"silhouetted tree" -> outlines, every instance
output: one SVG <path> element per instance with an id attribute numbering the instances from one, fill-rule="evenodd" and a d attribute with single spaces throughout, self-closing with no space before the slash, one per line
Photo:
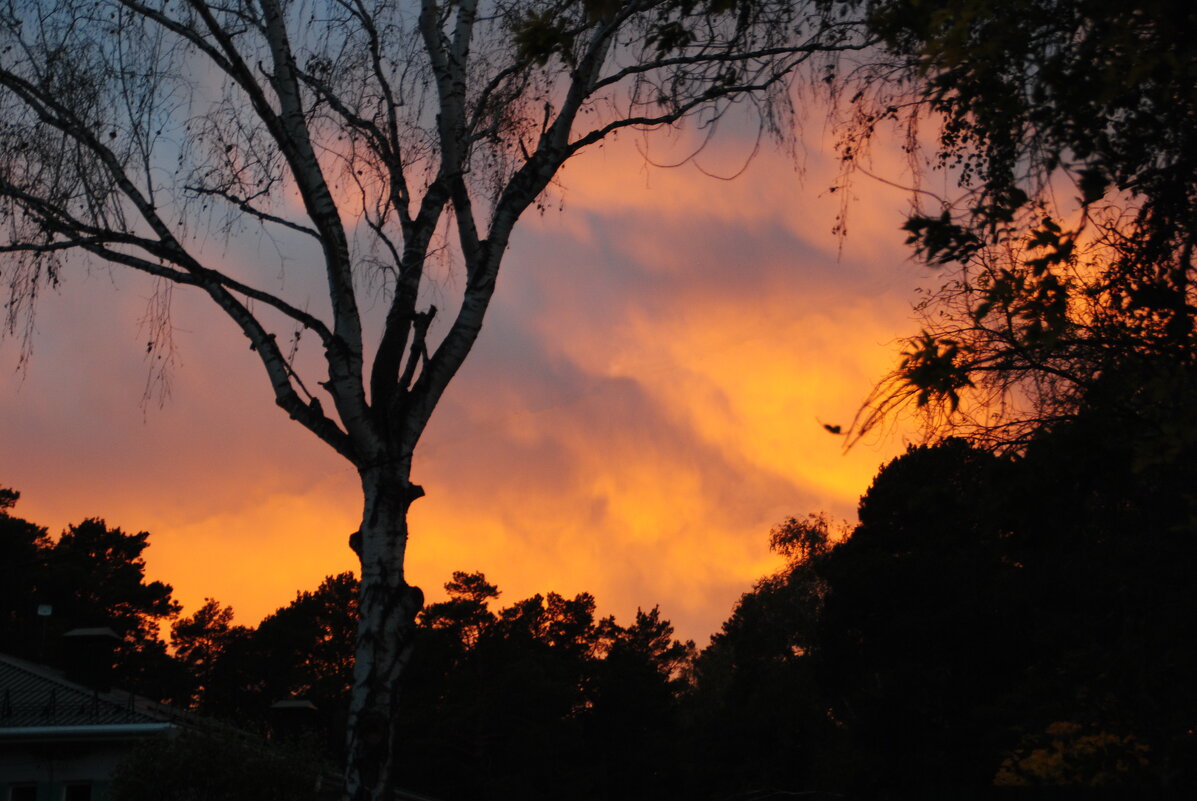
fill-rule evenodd
<path id="1" fill-rule="evenodd" d="M 146 581 L 143 553 L 148 544 L 149 532 L 128 534 L 118 528 L 109 528 L 102 520 L 93 518 L 69 527 L 61 534 L 48 555 L 48 570 L 44 592 L 46 599 L 54 606 L 53 625 L 61 631 L 76 627 L 111 627 L 120 639 L 117 648 L 114 679 L 125 687 L 156 698 L 169 698 L 175 695 L 177 684 L 169 674 L 171 662 L 160 634 L 160 624 L 178 615 L 181 606 L 172 598 L 172 587 L 160 581 Z"/>
<path id="2" fill-rule="evenodd" d="M 55 540 L 49 537 L 45 528 L 11 516 L 5 508 L 0 516 L 0 648 L 15 655 L 59 665 L 68 659 L 62 635 L 75 628 L 109 627 L 116 635 L 113 679 L 127 688 L 161 700 L 176 698 L 180 676 L 175 670 L 159 631 L 161 623 L 178 615 L 179 605 L 172 599 L 172 588 L 163 582 L 146 580 L 143 553 L 148 544 L 149 533 L 128 534 L 95 518 L 69 527 Z M 20 495 L 10 491 L 8 509 Z M 48 607 L 48 616 L 37 613 L 40 606 Z"/>
<path id="3" fill-rule="evenodd" d="M 881 469 L 859 504 L 859 524 L 848 539 L 831 552 L 819 571 L 828 587 L 814 647 L 821 693 L 845 730 L 852 761 L 852 786 L 871 795 L 941 789 L 985 787 L 993 779 L 1000 757 L 1011 710 L 997 703 L 1026 662 L 1020 639 L 1027 604 L 1011 598 L 1008 574 L 1017 569 L 1003 558 L 1003 538 L 1010 529 L 1011 487 L 1007 462 L 954 439 L 936 446 L 913 448 Z M 1034 500 L 1019 497 L 1019 507 Z"/>
<path id="4" fill-rule="evenodd" d="M 190 685 L 187 696 L 177 701 L 197 708 L 210 693 L 212 677 L 219 663 L 234 641 L 246 639 L 250 629 L 232 624 L 234 613 L 232 607 L 223 605 L 211 598 L 206 598 L 204 603 L 193 615 L 176 620 L 172 625 L 170 641 L 175 657 L 184 669 Z"/>
<path id="5" fill-rule="evenodd" d="M 678 699 L 689 684 L 689 674 L 695 655 L 694 642 L 675 640 L 673 627 L 656 606 L 647 612 L 639 608 L 631 626 L 618 626 L 612 618 L 602 619 L 597 626 L 603 645 L 596 664 L 589 670 L 585 707 L 578 715 L 587 752 L 580 772 L 594 783 L 597 798 L 658 799 L 678 792 L 679 763 L 688 757 L 683 750 Z M 592 772 L 585 771 L 585 764 L 592 765 Z"/>
<path id="6" fill-rule="evenodd" d="M 472 796 L 485 792 L 499 798 L 548 798 L 563 786 L 574 786 L 585 796 L 592 781 L 590 772 L 580 770 L 585 752 L 577 715 L 586 705 L 585 687 L 593 664 L 598 637 L 594 598 L 585 592 L 571 599 L 552 592 L 519 601 L 499 611 L 493 624 L 483 631 L 461 667 L 453 673 L 444 696 L 451 701 L 450 719 L 457 724 L 450 732 L 458 747 L 465 748 L 472 771 L 460 791 Z"/>
<path id="7" fill-rule="evenodd" d="M 1141 445 L 1158 429 L 1154 421 L 1128 426 L 1121 402 L 1112 409 L 1089 404 L 1070 421 L 1030 445 L 1021 467 L 1021 490 L 1041 500 L 1011 543 L 1012 557 L 1023 565 L 1021 592 L 1050 614 L 1029 610 L 1025 634 L 1048 659 L 1034 665 L 1022 694 L 1038 701 L 1041 727 L 1025 734 L 1040 735 L 1054 722 L 1079 723 L 1086 733 L 1130 738 L 1149 747 L 1149 772 L 1154 782 L 1172 789 L 1197 786 L 1197 740 L 1191 733 L 1197 720 L 1197 693 L 1180 676 L 1197 669 L 1197 655 L 1187 645 L 1197 634 L 1197 599 L 1192 590 L 1192 570 L 1197 561 L 1197 501 L 1190 476 L 1197 474 L 1197 449 L 1180 439 L 1147 454 Z"/>
<path id="8" fill-rule="evenodd" d="M 430 605 L 421 613 L 420 626 L 442 634 L 441 638 L 457 647 L 462 653 L 476 645 L 483 631 L 495 623 L 495 616 L 489 609 L 489 602 L 498 598 L 500 593 L 496 585 L 490 584 L 482 573 L 469 573 L 455 570 L 452 580 L 443 585 L 449 596 L 448 600 Z"/>
<path id="9" fill-rule="evenodd" d="M 971 792 L 993 783 L 1064 781 L 1176 789 L 1193 786 L 1197 742 L 1190 733 L 1197 718 L 1197 698 L 1180 675 L 1197 667 L 1190 643 L 1197 632 L 1197 605 L 1190 578 L 1197 551 L 1190 481 L 1195 454 L 1175 453 L 1165 461 L 1142 462 L 1133 434 L 1110 431 L 1119 414 L 1089 406 L 1030 442 L 1023 457 L 998 456 L 955 439 L 912 449 L 883 468 L 860 503 L 859 523 L 845 541 L 806 561 L 815 592 L 796 594 L 786 574 L 761 583 L 740 605 L 698 664 L 698 696 L 740 675 L 753 677 L 748 686 L 768 699 L 798 692 L 793 708 L 830 711 L 834 732 L 814 749 L 824 770 L 811 777 L 817 784 L 875 797 L 923 792 Z M 755 637 L 736 631 L 763 608 Z M 1059 770 L 1036 766 L 1049 752 L 1064 760 Z M 792 663 L 789 679 L 769 675 L 768 666 Z M 1083 750 L 1099 743 L 1105 751 L 1086 762 Z"/>
<path id="10" fill-rule="evenodd" d="M 287 671 L 290 693 L 311 697 L 315 702 L 325 698 L 329 703 L 346 701 L 353 682 L 353 646 L 356 628 L 356 610 L 359 583 L 352 573 L 347 572 L 325 578 L 315 591 L 299 593 L 292 603 L 263 620 L 255 633 L 265 651 L 270 653 L 295 654 L 293 663 Z"/>
<path id="11" fill-rule="evenodd" d="M 45 600 L 46 555 L 52 550 L 52 542 L 45 528 L 10 514 L 20 496 L 20 492 L 0 487 L 0 647 L 10 653 L 35 659 L 43 657 L 45 628 L 49 623 L 37 615 L 37 606 Z"/>
<path id="12" fill-rule="evenodd" d="M 976 648 L 975 633 L 988 630 L 1008 671 L 1004 679 L 981 668 L 972 689 L 945 677 L 937 695 L 978 711 L 991 743 L 966 754 L 949 742 L 952 766 L 981 766 L 983 751 L 1005 738 L 1002 780 L 1149 781 L 1171 788 L 1194 784 L 1196 703 L 1178 671 L 1189 670 L 1197 609 L 1190 589 L 1197 503 L 1191 480 L 1197 469 L 1197 342 L 1194 246 L 1197 242 L 1197 170 L 1193 120 L 1197 111 L 1192 4 L 1168 1 L 1123 4 L 1100 0 L 1029 0 L 1015 5 L 979 0 L 883 0 L 872 5 L 870 23 L 894 59 L 886 68 L 899 81 L 862 86 L 860 113 L 844 143 L 847 164 L 854 164 L 885 117 L 912 122 L 929 109 L 940 123 L 936 164 L 955 171 L 963 197 L 913 215 L 906 226 L 920 259 L 949 270 L 941 289 L 921 305 L 926 330 L 909 341 L 900 365 L 875 391 L 853 427 L 857 436 L 909 404 L 928 412 L 933 435 L 957 434 L 990 449 L 1019 457 L 982 470 L 988 484 L 956 489 L 983 513 L 980 517 L 941 489 L 974 475 L 985 458 L 969 455 L 951 478 L 934 465 L 960 446 L 905 457 L 886 468 L 861 506 L 861 526 L 831 562 L 825 655 L 830 666 L 857 666 L 836 675 L 860 734 L 889 720 L 895 733 L 911 702 L 934 712 L 937 700 L 919 696 L 920 655 L 904 679 L 886 649 L 917 641 L 923 619 L 944 629 L 964 610 L 981 624 L 957 629 Z M 1061 759 L 1098 743 L 1115 744 L 1128 760 L 1122 773 L 1100 764 L 1043 772 L 1025 760 L 1051 752 Z M 984 614 L 972 588 L 937 576 L 962 571 L 991 593 L 991 604 L 1019 626 L 1013 634 Z M 965 602 L 935 608 L 922 589 L 960 592 Z M 937 655 L 936 665 L 968 665 L 963 646 Z M 901 499 L 906 495 L 936 508 L 934 516 Z M 938 535 L 946 525 L 960 535 L 955 545 Z M 890 693 L 886 679 L 913 692 Z M 861 727 L 869 708 L 880 717 Z M 944 543 L 924 552 L 919 541 Z"/>
<path id="13" fill-rule="evenodd" d="M 694 665 L 694 688 L 685 698 L 685 732 L 688 756 L 680 773 L 690 779 L 689 792 L 697 798 L 722 799 L 749 793 L 794 793 L 837 786 L 838 733 L 821 700 L 810 652 L 819 644 L 817 629 L 828 586 L 820 571 L 838 536 L 828 517 L 812 515 L 804 519 L 789 518 L 771 532 L 771 548 L 788 558 L 785 568 L 758 581 L 751 592 L 745 593 Z"/>
<path id="14" fill-rule="evenodd" d="M 20 493 L 10 488 L 0 487 L 0 513 L 7 514 L 9 509 L 13 507 L 19 499 Z"/>
<path id="15" fill-rule="evenodd" d="M 817 56 L 865 46 L 848 6 L 815 2 L 508 0 L 408 4 L 383 1 L 287 3 L 277 1 L 25 0 L 0 12 L 0 196 L 8 327 L 32 333 L 28 310 L 45 285 L 59 280 L 72 257 L 87 257 L 204 293 L 245 336 L 263 367 L 277 406 L 357 469 L 363 494 L 362 524 L 350 541 L 361 561 L 360 632 L 348 737 L 347 799 L 391 798 L 397 761 L 398 688 L 422 594 L 406 583 L 407 510 L 424 492 L 411 478 L 413 454 L 433 411 L 479 337 L 516 221 L 539 200 L 568 159 L 617 132 L 670 127 L 692 118 L 710 128 L 733 107 L 758 110 L 762 129 L 790 136 L 794 71 Z M 313 265 L 328 288 L 326 315 L 310 310 L 304 289 L 294 301 L 222 265 L 222 250 L 203 248 L 205 230 L 231 237 L 246 228 L 267 229 L 309 246 L 286 266 Z M 434 326 L 437 309 L 427 304 L 425 266 L 448 229 L 466 272 L 447 327 Z M 361 309 L 380 286 L 386 311 L 377 337 L 365 336 Z M 168 320 L 151 313 L 150 353 L 169 356 Z M 284 344 L 299 345 L 302 334 L 319 343 L 315 375 Z"/>
<path id="16" fill-rule="evenodd" d="M 268 616 L 253 630 L 226 624 L 207 624 L 207 632 L 214 632 L 217 658 L 205 675 L 205 685 L 197 700 L 199 710 L 256 731 L 269 731 L 272 704 L 300 698 L 316 706 L 314 720 L 318 742 L 314 743 L 323 755 L 339 752 L 337 745 L 345 732 L 352 679 L 358 581 L 350 572 L 326 577 L 315 590 L 299 592 L 291 603 Z M 210 610 L 220 618 L 225 611 L 213 602 Z"/>
<path id="17" fill-rule="evenodd" d="M 964 198 L 912 216 L 906 227 L 921 259 L 950 267 L 942 288 L 923 304 L 925 331 L 910 340 L 900 366 L 876 391 L 856 424 L 858 434 L 909 403 L 929 412 L 940 430 L 979 438 L 999 447 L 1024 445 L 1039 428 L 1075 414 L 1088 394 L 1117 381 L 1125 417 L 1139 415 L 1143 389 L 1163 403 L 1192 391 L 1197 347 L 1194 246 L 1197 242 L 1197 82 L 1192 78 L 1197 49 L 1187 31 L 1197 20 L 1193 5 L 1179 0 L 1121 3 L 1110 0 L 1027 0 L 1016 5 L 988 0 L 882 0 L 872 6 L 871 23 L 897 61 L 887 73 L 909 80 L 888 93 L 880 81 L 861 90 L 871 101 L 845 147 L 853 162 L 881 119 L 932 111 L 941 122 L 937 160 L 959 179 Z M 1191 443 L 1197 434 L 1190 425 L 1181 434 Z"/>
<path id="18" fill-rule="evenodd" d="M 410 779 L 412 788 L 449 801 L 485 796 L 499 800 L 569 796 L 576 799 L 654 798 L 677 777 L 678 747 L 677 693 L 683 688 L 694 644 L 674 641 L 672 627 L 657 610 L 639 612 L 631 626 L 621 627 L 611 617 L 596 619 L 594 598 L 585 592 L 569 599 L 556 593 L 533 596 L 492 612 L 490 604 L 500 593 L 482 574 L 457 572 L 445 586 L 449 600 L 429 605 L 421 616 L 420 645 L 403 689 L 408 695 L 406 730 L 415 732 L 408 746 L 417 766 Z"/>
<path id="19" fill-rule="evenodd" d="M 63 616 L 71 619 L 77 625 L 109 625 L 125 636 L 135 640 L 148 641 L 158 638 L 160 623 L 177 615 L 181 607 L 173 599 L 170 585 L 157 581 L 146 582 L 143 553 L 148 545 L 149 532 L 128 534 L 117 528 L 109 528 L 101 519 L 93 518 L 67 528 L 54 544 L 50 556 L 52 571 L 47 593 Z"/>

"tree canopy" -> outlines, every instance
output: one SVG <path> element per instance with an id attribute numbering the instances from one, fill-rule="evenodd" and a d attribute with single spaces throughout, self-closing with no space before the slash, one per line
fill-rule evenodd
<path id="1" fill-rule="evenodd" d="M 858 421 L 858 432 L 869 429 L 908 403 L 931 413 L 932 426 L 983 439 L 997 446 L 1025 444 L 1036 428 L 1070 417 L 1094 394 L 1108 407 L 1120 395 L 1125 418 L 1139 420 L 1144 434 L 1157 441 L 1182 432 L 1163 431 L 1147 407 L 1190 403 L 1194 384 L 1194 215 L 1197 199 L 1193 136 L 1197 103 L 1193 43 L 1185 32 L 1195 20 L 1192 5 L 1180 2 L 1113 3 L 1106 0 L 1028 0 L 1011 4 L 969 0 L 934 3 L 883 0 L 871 6 L 871 27 L 884 40 L 900 83 L 878 82 L 860 91 L 870 101 L 846 141 L 846 156 L 853 157 L 886 117 L 912 123 L 929 117 L 940 133 L 932 162 L 956 177 L 963 194 L 912 215 L 906 227 L 919 258 L 949 270 L 940 289 L 921 305 L 925 330 L 909 341 L 899 368 L 877 389 Z"/>
<path id="2" fill-rule="evenodd" d="M 822 655 L 836 716 L 858 737 L 895 738 L 899 730 L 919 744 L 874 767 L 876 787 L 903 775 L 916 784 L 919 760 L 1007 785 L 1124 784 L 1192 787 L 1194 700 L 1174 685 L 1173 667 L 1191 662 L 1174 644 L 1188 639 L 1194 615 L 1189 580 L 1197 498 L 1189 485 L 1197 455 L 1197 430 L 1193 425 L 1195 341 L 1193 120 L 1197 102 L 1190 4 L 1167 2 L 1119 4 L 1095 0 L 1030 0 L 1023 2 L 882 0 L 870 5 L 870 28 L 883 39 L 890 60 L 863 74 L 856 116 L 843 142 L 849 171 L 886 119 L 906 123 L 911 158 L 924 160 L 917 124 L 929 120 L 937 135 L 929 161 L 957 184 L 958 195 L 940 199 L 918 187 L 921 206 L 905 224 L 917 258 L 939 269 L 943 284 L 918 306 L 925 329 L 907 341 L 899 366 L 872 394 L 853 427 L 857 437 L 911 406 L 924 413 L 935 448 L 917 449 L 883 469 L 860 506 L 860 526 L 828 560 Z"/>
<path id="3" fill-rule="evenodd" d="M 144 554 L 150 535 L 146 532 L 129 534 L 95 517 L 70 526 L 55 539 L 44 528 L 9 513 L 20 494 L 9 490 L 10 509 L 0 510 L 0 639 L 5 651 L 26 658 L 57 663 L 65 660 L 63 634 L 77 628 L 110 627 L 118 638 L 114 660 L 114 681 L 157 698 L 172 698 L 175 679 L 160 631 L 161 626 L 181 611 L 169 584 L 146 580 Z"/>

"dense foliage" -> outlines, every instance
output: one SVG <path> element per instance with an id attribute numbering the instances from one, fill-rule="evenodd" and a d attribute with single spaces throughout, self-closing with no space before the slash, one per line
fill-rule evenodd
<path id="1" fill-rule="evenodd" d="M 1141 467 L 1128 440 L 1101 436 L 1109 422 L 1090 413 L 1033 443 L 1024 457 L 997 456 L 956 439 L 914 449 L 883 468 L 860 503 L 859 522 L 847 537 L 804 552 L 745 596 L 698 661 L 689 710 L 694 714 L 692 765 L 716 799 L 754 788 L 847 792 L 858 797 L 907 797 L 916 792 L 977 792 L 988 786 L 1117 786 L 1177 790 L 1197 786 L 1197 697 L 1184 677 L 1196 669 L 1197 601 L 1189 576 L 1197 554 L 1197 509 L 1189 482 L 1197 457 L 1192 451 L 1166 466 Z M 827 525 L 817 518 L 799 525 L 807 531 L 827 532 Z"/>
<path id="2" fill-rule="evenodd" d="M 161 624 L 178 614 L 180 606 L 173 599 L 170 585 L 146 580 L 143 553 L 148 544 L 148 532 L 129 534 L 93 518 L 69 527 L 56 539 L 50 538 L 45 528 L 8 514 L 20 495 L 8 489 L 7 499 L 0 510 L 0 650 L 35 660 L 58 662 L 66 660 L 71 642 L 62 636 L 73 629 L 109 627 L 117 637 L 113 680 L 152 696 L 169 696 L 177 677 L 159 632 Z"/>
<path id="3" fill-rule="evenodd" d="M 1197 598 L 1187 578 L 1195 561 L 1197 430 L 1190 413 L 1197 396 L 1197 164 L 1194 160 L 1197 78 L 1191 3 L 1094 0 L 879 0 L 869 5 L 873 30 L 885 40 L 890 62 L 870 73 L 843 151 L 851 166 L 886 118 L 910 123 L 909 150 L 921 158 L 915 124 L 930 117 L 939 127 L 932 163 L 954 178 L 962 194 L 911 216 L 905 228 L 919 258 L 944 270 L 944 284 L 920 305 L 925 329 L 909 340 L 900 365 L 877 389 L 854 426 L 857 437 L 909 404 L 927 413 L 932 436 L 966 436 L 912 452 L 883 470 L 861 504 L 859 528 L 825 563 L 832 591 L 823 617 L 821 686 L 850 736 L 850 751 L 887 756 L 861 762 L 863 785 L 923 784 L 933 771 L 952 787 L 990 776 L 997 784 L 1133 784 L 1191 788 L 1195 780 L 1197 703 L 1180 676 L 1194 668 L 1191 643 L 1197 621 Z M 882 741 L 918 744 L 879 751 Z"/>
<path id="4" fill-rule="evenodd" d="M 280 801 L 327 801 L 335 793 L 336 780 L 319 761 L 313 761 L 308 750 L 289 743 L 269 742 L 233 729 L 210 727 L 186 730 L 173 737 L 150 740 L 141 743 L 118 769 L 110 792 L 114 801 Z"/>
<path id="5" fill-rule="evenodd" d="M 1197 344 L 1194 245 L 1197 241 L 1197 55 L 1190 31 L 1197 19 L 1193 4 L 1174 0 L 1122 3 L 1105 0 L 938 0 L 879 0 L 871 5 L 873 29 L 886 40 L 890 57 L 884 82 L 872 71 L 844 149 L 851 164 L 885 118 L 938 123 L 939 136 L 930 161 L 957 180 L 961 195 L 915 213 L 906 226 L 920 259 L 946 269 L 942 287 L 923 305 L 925 331 L 910 340 L 898 369 L 878 388 L 858 422 L 858 434 L 882 422 L 908 403 L 930 413 L 933 428 L 952 431 L 998 447 L 1024 445 L 1038 429 L 1071 417 L 1095 391 L 1112 412 L 1114 397 L 1123 397 L 1122 416 L 1143 419 L 1145 404 L 1187 404 L 1194 396 Z"/>
<path id="6" fill-rule="evenodd" d="M 914 448 L 881 469 L 861 501 L 856 525 L 838 527 L 822 515 L 784 521 L 770 539 L 787 564 L 746 593 L 705 650 L 678 641 L 659 610 L 640 611 L 627 626 L 597 615 L 593 596 L 536 595 L 499 608 L 500 590 L 480 573 L 457 572 L 420 617 L 416 655 L 404 685 L 408 788 L 447 801 L 476 798 L 729 798 L 748 792 L 832 792 L 872 798 L 1009 785 L 1100 785 L 1177 790 L 1197 788 L 1197 693 L 1188 678 L 1197 674 L 1197 597 L 1189 577 L 1197 554 L 1197 449 L 1181 447 L 1145 462 L 1135 432 L 1113 428 L 1118 414 L 1091 402 L 1073 418 L 1034 438 L 1020 455 L 998 455 L 956 439 Z M 351 688 L 356 578 L 334 575 L 252 628 L 234 625 L 231 610 L 213 600 L 172 626 L 173 657 L 162 656 L 151 672 L 126 672 L 181 705 L 335 761 Z M 57 545 L 37 525 L 0 515 L 0 548 L 36 555 L 51 569 Z M 27 598 L 5 592 L 3 649 L 29 651 Z M 99 598 L 134 597 L 124 571 L 110 568 L 90 590 Z M 315 708 L 290 719 L 272 704 L 300 698 Z M 146 636 L 159 606 L 149 604 L 128 637 Z M 239 745 L 207 742 L 196 758 Z M 124 601 L 108 600 L 109 615 L 119 621 Z"/>

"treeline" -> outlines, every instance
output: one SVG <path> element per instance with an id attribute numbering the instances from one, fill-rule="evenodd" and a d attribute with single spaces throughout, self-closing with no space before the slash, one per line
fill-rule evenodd
<path id="1" fill-rule="evenodd" d="M 594 596 L 537 595 L 496 609 L 500 591 L 480 573 L 457 572 L 445 586 L 449 600 L 427 605 L 419 619 L 419 644 L 404 687 L 407 786 L 445 797 L 547 797 L 575 787 L 579 798 L 637 795 L 655 787 L 662 792 L 669 767 L 679 762 L 677 713 L 696 654 L 693 642 L 679 642 L 658 609 L 639 611 L 628 626 L 597 615 Z M 0 514 L 0 564 L 3 568 L 0 614 L 0 651 L 65 667 L 72 657 L 62 635 L 77 628 L 110 628 L 118 635 L 110 678 L 113 685 L 194 711 L 200 721 L 224 722 L 242 731 L 302 745 L 316 758 L 335 763 L 343 747 L 352 676 L 358 583 L 350 572 L 330 577 L 251 628 L 233 623 L 233 609 L 212 599 L 184 618 L 168 584 L 146 581 L 142 556 L 149 534 L 128 534 L 95 518 L 70 527 L 55 541 L 44 528 L 9 514 L 19 495 L 6 489 Z M 197 772 L 170 744 L 143 755 L 145 770 L 167 761 L 174 771 L 226 787 L 229 774 L 243 774 L 228 759 L 259 758 L 235 734 L 220 748 L 203 738 L 185 741 L 205 769 Z M 141 784 L 131 797 L 172 798 L 169 789 Z M 296 770 L 293 759 L 268 762 L 282 770 Z M 298 700 L 307 705 L 279 707 L 278 702 Z"/>
<path id="2" fill-rule="evenodd" d="M 705 650 L 677 640 L 660 610 L 642 611 L 628 625 L 597 616 L 593 596 L 538 595 L 502 607 L 499 589 L 479 573 L 456 573 L 446 587 L 449 600 L 428 605 L 419 618 L 418 646 L 403 691 L 405 786 L 441 799 L 730 798 L 748 792 L 829 791 L 869 797 L 1006 785 L 1128 786 L 1176 790 L 1197 785 L 1197 594 L 1192 574 L 1197 554 L 1194 447 L 1187 439 L 1157 448 L 1120 411 L 1116 421 L 1094 404 L 1039 436 L 1019 455 L 996 455 L 955 439 L 913 449 L 882 468 L 860 503 L 858 524 L 840 531 L 823 516 L 787 520 L 772 532 L 772 545 L 788 564 L 744 595 Z M 233 625 L 231 610 L 215 601 L 182 618 L 166 584 L 145 581 L 140 555 L 146 540 L 90 519 L 53 541 L 36 525 L 6 514 L 0 520 L 3 650 L 35 656 L 68 626 L 110 624 L 122 634 L 118 673 L 125 685 L 250 730 L 270 731 L 275 701 L 301 697 L 315 705 L 312 746 L 334 761 L 343 735 L 352 671 L 356 581 L 351 574 L 332 576 L 252 628 Z M 30 603 L 53 601 L 54 615 L 38 619 Z"/>

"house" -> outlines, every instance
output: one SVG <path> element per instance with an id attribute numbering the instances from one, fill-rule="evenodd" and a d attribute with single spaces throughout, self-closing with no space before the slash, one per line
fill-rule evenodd
<path id="1" fill-rule="evenodd" d="M 147 738 L 165 736 L 177 728 L 178 714 L 164 706 L 126 692 L 94 689 L 71 680 L 55 669 L 0 653 L 0 801 L 106 801 L 112 772 L 132 748 Z"/>
<path id="2" fill-rule="evenodd" d="M 75 644 L 69 673 L 0 653 L 0 801 L 110 801 L 113 774 L 134 748 L 152 738 L 171 737 L 189 753 L 200 742 L 219 743 L 219 758 L 241 763 L 239 770 L 255 772 L 253 778 L 279 790 L 269 771 L 294 768 L 294 757 L 277 745 L 288 740 L 286 732 L 303 730 L 314 706 L 304 699 L 286 699 L 273 705 L 274 729 L 271 740 L 234 729 L 123 691 L 105 689 L 108 659 L 103 656 L 105 641 L 114 636 L 109 629 L 81 629 L 71 633 L 84 635 Z M 306 784 L 303 797 L 329 800 L 341 797 L 341 776 L 313 763 L 290 779 L 303 783 L 315 777 L 315 785 Z M 149 783 L 164 781 L 167 796 L 179 790 L 180 776 L 147 776 Z M 433 801 L 415 793 L 399 792 L 396 801 Z M 212 759 L 211 750 L 200 748 L 195 760 Z M 247 786 L 248 798 L 265 797 Z"/>

